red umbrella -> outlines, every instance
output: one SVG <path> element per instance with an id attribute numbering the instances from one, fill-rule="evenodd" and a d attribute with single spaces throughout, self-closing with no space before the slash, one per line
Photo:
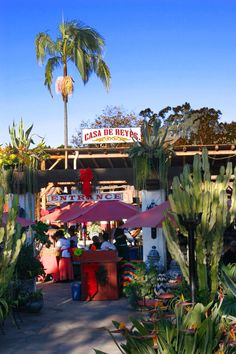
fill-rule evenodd
<path id="1" fill-rule="evenodd" d="M 99 201 L 95 203 L 91 206 L 87 207 L 82 211 L 78 212 L 77 216 L 75 218 L 75 214 L 72 215 L 65 220 L 63 217 L 64 222 L 72 221 L 73 222 L 78 223 L 90 221 L 106 221 L 126 219 L 139 213 L 139 211 L 137 207 L 128 204 L 118 200 L 111 201 Z M 69 216 L 69 211 L 68 214 Z"/>
<path id="2" fill-rule="evenodd" d="M 69 205 L 67 202 L 62 203 L 60 206 L 53 205 L 51 206 L 47 209 L 42 209 L 41 207 L 40 213 L 40 217 L 44 217 L 44 216 L 49 214 L 55 211 L 55 210 L 59 210 Z"/>
<path id="3" fill-rule="evenodd" d="M 31 225 L 35 223 L 34 222 L 28 219 L 27 219 L 20 217 L 17 216 L 16 219 L 16 223 L 19 223 L 22 227 L 26 227 Z M 2 219 L 2 224 L 5 225 L 7 224 L 8 218 L 8 214 L 6 211 L 4 214 L 3 212 Z"/>
<path id="4" fill-rule="evenodd" d="M 52 212 L 41 217 L 40 220 L 43 222 L 51 222 L 49 223 L 56 222 L 58 219 L 59 221 L 59 216 L 64 212 L 70 208 L 71 208 L 71 206 L 70 204 L 64 207 L 65 208 L 60 208 L 60 207 L 55 210 Z"/>
<path id="5" fill-rule="evenodd" d="M 78 213 L 81 213 L 81 209 L 89 205 L 94 202 L 77 202 L 75 203 L 66 205 L 65 207 L 61 208 L 60 207 L 55 210 L 51 213 L 44 216 L 39 219 L 43 222 L 46 222 L 53 223 L 57 221 L 58 221 L 67 222 L 63 220 L 65 219 L 63 218 L 67 219 L 67 214 L 69 211 L 69 216 L 73 213 L 75 214 L 74 218 L 78 216 Z"/>
<path id="6" fill-rule="evenodd" d="M 91 201 L 86 201 L 82 202 L 77 202 L 72 204 L 70 208 L 63 211 L 60 215 L 59 220 L 62 222 L 66 222 L 71 221 L 71 220 L 76 218 L 84 212 L 89 207 L 92 205 L 94 205 L 95 202 Z"/>
<path id="7" fill-rule="evenodd" d="M 161 227 L 163 222 L 165 218 L 164 212 L 169 208 L 170 208 L 170 205 L 168 201 L 166 201 L 161 204 L 154 207 L 138 214 L 128 219 L 126 223 L 121 226 L 123 228 L 146 227 Z"/>

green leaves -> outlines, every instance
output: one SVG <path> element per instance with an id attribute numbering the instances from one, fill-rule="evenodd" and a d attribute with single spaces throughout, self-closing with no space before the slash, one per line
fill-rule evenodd
<path id="1" fill-rule="evenodd" d="M 56 68 L 60 66 L 61 62 L 60 61 L 60 57 L 56 56 L 55 57 L 49 58 L 46 65 L 45 70 L 45 78 L 44 85 L 47 86 L 48 89 L 52 97 L 53 97 L 52 93 L 51 88 L 53 77 L 53 72 Z"/>
<path id="2" fill-rule="evenodd" d="M 221 268 L 221 272 L 220 277 L 223 288 L 226 294 L 232 294 L 235 298 L 236 300 L 236 284 L 233 278 L 234 273 L 233 272 L 234 269 L 229 266 L 231 265 L 226 266 L 222 264 Z M 234 266 L 235 268 L 235 265 Z"/>
<path id="3" fill-rule="evenodd" d="M 5 319 L 7 315 L 9 310 L 8 305 L 4 298 L 1 298 L 0 296 L 0 322 L 4 320 Z"/>
<path id="4" fill-rule="evenodd" d="M 11 140 L 11 144 L 13 148 L 19 149 L 20 148 L 29 149 L 30 145 L 35 143 L 30 135 L 33 127 L 33 123 L 25 132 L 24 127 L 23 120 L 21 117 L 18 130 L 18 134 L 16 131 L 16 126 L 14 120 L 13 122 L 13 126 L 11 127 L 9 127 L 9 132 Z"/>
<path id="5" fill-rule="evenodd" d="M 9 131 L 11 143 L 3 149 L 0 155 L 0 166 L 4 164 L 4 167 L 21 167 L 35 168 L 39 160 L 43 159 L 48 156 L 45 152 L 45 144 L 44 139 L 38 136 L 40 140 L 36 145 L 33 139 L 34 134 L 32 134 L 33 124 L 25 130 L 24 125 L 22 117 L 19 124 L 18 131 L 14 121 L 12 127 L 9 127 Z"/>
<path id="6" fill-rule="evenodd" d="M 218 353 L 223 348 L 225 353 L 232 353 L 231 348 L 234 348 L 229 340 L 227 330 L 229 331 L 235 323 L 235 318 L 230 319 L 226 317 L 222 317 L 220 313 L 220 304 L 211 302 L 206 306 L 198 302 L 194 307 L 188 306 L 181 302 L 175 305 L 174 312 L 175 318 L 172 320 L 165 318 L 162 313 L 157 313 L 157 321 L 153 322 L 134 318 L 129 318 L 131 324 L 130 328 L 125 327 L 121 331 L 119 322 L 113 321 L 116 330 L 107 329 L 122 354 L 152 354 L 156 353 L 161 354 L 207 354 Z M 125 343 L 119 344 L 115 338 L 115 334 L 123 335 Z M 95 351 L 98 354 L 103 352 Z"/>
<path id="7" fill-rule="evenodd" d="M 102 82 L 106 88 L 108 90 L 109 90 L 111 82 L 111 75 L 108 67 L 104 60 L 98 58 L 96 62 L 95 68 L 95 72 L 98 77 Z"/>
<path id="8" fill-rule="evenodd" d="M 162 188 L 167 188 L 168 180 L 167 175 L 171 157 L 173 152 L 170 143 L 167 139 L 168 127 L 161 127 L 161 121 L 158 119 L 154 119 L 149 122 L 145 120 L 143 123 L 143 139 L 141 142 L 135 141 L 132 147 L 128 150 L 129 156 L 133 161 L 133 164 L 136 182 L 136 188 L 141 189 L 145 188 L 145 183 L 148 178 L 153 179 L 159 180 L 160 184 Z"/>
<path id="9" fill-rule="evenodd" d="M 17 259 L 22 246 L 25 240 L 25 234 L 22 234 L 20 225 L 16 223 L 16 219 L 18 207 L 18 199 L 15 194 L 12 201 L 12 207 L 9 209 L 7 223 L 5 227 L 0 227 L 0 245 L 1 243 L 0 252 L 0 321 L 4 320 L 8 314 L 10 310 L 9 304 L 11 300 L 8 293 L 9 289 L 9 285 L 13 277 Z M 4 189 L 0 182 L 0 225 L 2 224 L 3 206 L 7 199 Z"/>
<path id="10" fill-rule="evenodd" d="M 36 37 L 35 43 L 36 49 L 36 57 L 39 64 L 43 64 L 48 54 L 49 56 L 54 55 L 54 54 L 56 51 L 55 43 L 52 40 L 50 36 L 46 33 L 40 32 Z"/>

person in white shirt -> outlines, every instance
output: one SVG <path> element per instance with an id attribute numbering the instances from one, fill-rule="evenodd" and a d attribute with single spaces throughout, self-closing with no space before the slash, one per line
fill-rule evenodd
<path id="1" fill-rule="evenodd" d="M 99 249 L 104 250 L 116 250 L 116 249 L 115 245 L 110 242 L 109 239 L 109 234 L 106 232 L 104 232 L 101 237 L 102 237 L 102 241 L 101 248 Z"/>

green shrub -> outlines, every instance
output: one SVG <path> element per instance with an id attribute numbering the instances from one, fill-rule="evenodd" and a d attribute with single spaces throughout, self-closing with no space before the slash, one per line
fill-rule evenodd
<path id="1" fill-rule="evenodd" d="M 33 244 L 27 245 L 25 244 L 22 248 L 19 255 L 16 265 L 16 275 L 17 279 L 25 280 L 26 279 L 31 279 L 41 275 L 45 275 L 44 269 L 42 264 L 34 255 L 34 253 Z"/>

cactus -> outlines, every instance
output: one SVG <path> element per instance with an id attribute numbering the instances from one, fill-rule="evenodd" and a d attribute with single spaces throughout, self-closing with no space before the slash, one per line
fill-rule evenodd
<path id="1" fill-rule="evenodd" d="M 215 297 L 218 288 L 219 276 L 218 278 L 219 264 L 223 249 L 223 234 L 227 227 L 233 220 L 236 214 L 236 167 L 234 173 L 233 192 L 230 208 L 228 204 L 228 198 L 226 190 L 230 182 L 232 174 L 232 163 L 228 163 L 226 169 L 222 166 L 215 182 L 211 181 L 211 176 L 209 163 L 207 149 L 203 149 L 202 156 L 195 154 L 192 173 L 188 165 L 184 166 L 183 172 L 180 176 L 173 179 L 172 192 L 169 196 L 173 216 L 180 231 L 184 236 L 188 237 L 187 231 L 181 224 L 180 217 L 193 218 L 197 213 L 202 213 L 201 223 L 196 228 L 195 236 L 197 279 L 198 277 L 198 294 L 204 302 L 211 300 Z M 163 228 L 167 243 L 168 248 L 171 255 L 180 265 L 184 277 L 189 283 L 188 272 L 188 265 L 187 258 L 180 249 L 178 239 L 177 228 L 172 225 L 172 221 L 168 218 L 163 222 Z"/>
<path id="2" fill-rule="evenodd" d="M 25 234 L 22 234 L 20 225 L 16 223 L 16 219 L 18 207 L 18 199 L 15 195 L 13 199 L 12 206 L 8 213 L 8 220 L 6 226 L 2 225 L 3 206 L 6 201 L 6 195 L 3 187 L 0 186 L 0 247 L 0 310 L 0 321 L 4 319 L 10 309 L 7 304 L 9 301 L 8 292 L 10 283 L 13 278 L 13 274 L 14 272 L 17 259 L 22 246 L 25 240 Z"/>

